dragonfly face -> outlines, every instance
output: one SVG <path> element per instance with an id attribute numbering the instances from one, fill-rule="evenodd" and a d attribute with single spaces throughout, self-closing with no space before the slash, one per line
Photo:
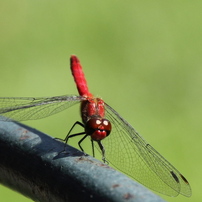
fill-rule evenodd
<path id="1" fill-rule="evenodd" d="M 90 135 L 92 140 L 95 141 L 100 141 L 102 140 L 110 134 L 111 130 L 111 123 L 106 119 L 105 119 L 98 117 L 92 117 L 92 118 L 88 120 L 85 126 L 85 131 L 87 135 Z"/>

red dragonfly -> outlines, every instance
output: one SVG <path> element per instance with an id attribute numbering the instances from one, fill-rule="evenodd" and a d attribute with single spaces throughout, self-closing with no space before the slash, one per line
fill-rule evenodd
<path id="1" fill-rule="evenodd" d="M 169 196 L 176 196 L 180 194 L 188 197 L 191 196 L 191 189 L 189 184 L 185 177 L 172 165 L 138 134 L 136 130 L 111 107 L 100 98 L 95 97 L 89 92 L 86 80 L 80 64 L 79 59 L 75 56 L 71 56 L 70 62 L 71 64 L 71 70 L 80 96 L 70 95 L 52 97 L 30 98 L 26 98 L 22 97 L 18 98 L 14 97 L 4 97 L 0 98 L 0 120 L 3 121 L 9 121 L 10 118 L 20 121 L 38 119 L 52 115 L 68 108 L 77 103 L 81 104 L 80 112 L 81 112 L 82 123 L 77 121 L 72 127 L 65 140 L 66 142 L 71 137 L 79 135 L 84 135 L 79 142 L 79 146 L 82 151 L 81 143 L 86 137 L 90 137 L 93 148 L 93 156 L 94 154 L 94 142 L 96 142 L 95 146 L 101 152 L 103 161 L 105 162 L 109 162 L 120 170 L 149 188 L 156 191 Z M 72 128 L 78 124 L 84 128 L 83 132 L 76 134 L 71 134 Z"/>

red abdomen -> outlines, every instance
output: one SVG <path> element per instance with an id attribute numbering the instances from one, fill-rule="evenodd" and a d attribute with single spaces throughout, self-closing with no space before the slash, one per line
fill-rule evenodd
<path id="1" fill-rule="evenodd" d="M 78 91 L 80 96 L 88 97 L 92 97 L 92 94 L 89 92 L 86 80 L 83 72 L 82 67 L 79 60 L 76 56 L 72 55 L 70 61 L 71 64 L 70 64 L 73 77 L 74 77 L 75 82 L 77 86 Z"/>

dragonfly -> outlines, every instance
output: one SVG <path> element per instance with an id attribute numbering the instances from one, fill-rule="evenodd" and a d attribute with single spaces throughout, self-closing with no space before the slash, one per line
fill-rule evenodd
<path id="1" fill-rule="evenodd" d="M 87 83 L 79 59 L 74 54 L 70 58 L 70 63 L 71 71 L 79 93 L 79 95 L 69 95 L 50 97 L 29 98 L 25 97 L 0 97 L 0 121 L 9 121 L 12 119 L 19 121 L 31 120 L 43 118 L 60 112 L 80 102 L 80 113 L 82 122 L 78 121 L 73 125 L 65 139 L 66 144 L 69 138 L 79 135 L 84 135 L 78 143 L 81 150 L 83 151 L 81 144 L 87 137 L 90 137 L 94 155 L 94 143 L 97 150 L 101 152 L 103 161 L 108 162 L 121 171 L 150 189 L 169 196 L 176 196 L 180 194 L 190 198 L 192 193 L 190 184 L 182 174 L 147 142 L 143 138 L 135 129 L 110 106 L 102 99 L 94 96 L 89 92 Z M 83 131 L 75 134 L 71 134 L 72 129 L 77 125 L 83 126 Z"/>

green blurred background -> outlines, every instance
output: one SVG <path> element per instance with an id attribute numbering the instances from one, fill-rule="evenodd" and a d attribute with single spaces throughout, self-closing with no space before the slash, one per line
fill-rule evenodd
<path id="1" fill-rule="evenodd" d="M 202 106 L 202 98 L 201 94 L 202 84 L 202 24 L 201 1 L 138 1 L 134 0 L 116 1 L 98 1 L 86 0 L 68 1 L 58 0 L 30 1 L 26 0 L 16 1 L 9 1 L 1 0 L 0 5 L 0 91 L 0 96 L 24 96 L 29 97 L 52 96 L 77 93 L 69 68 L 69 58 L 71 54 L 76 54 L 81 60 L 91 91 L 96 95 L 101 96 L 140 132 L 146 140 L 183 173 L 192 186 L 193 195 L 190 199 L 179 195 L 176 199 L 160 195 L 167 201 L 189 201 L 196 202 L 200 201 L 202 196 L 201 191 L 202 184 L 201 177 L 202 163 L 201 159 L 202 149 L 201 143 L 202 137 L 202 126 L 201 122 Z M 76 120 L 80 120 L 78 111 L 79 105 L 57 115 L 40 120 L 25 122 L 29 125 L 55 137 L 64 137 L 71 126 Z M 1 201 L 30 201 L 29 199 L 15 192 L 0 185 Z M 76 141 L 71 140 L 71 145 L 77 146 Z"/>

